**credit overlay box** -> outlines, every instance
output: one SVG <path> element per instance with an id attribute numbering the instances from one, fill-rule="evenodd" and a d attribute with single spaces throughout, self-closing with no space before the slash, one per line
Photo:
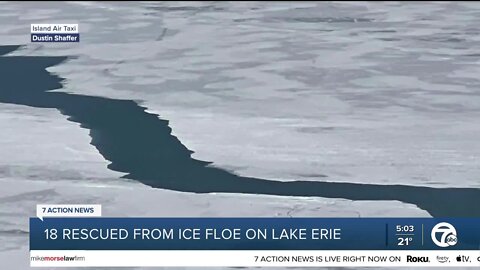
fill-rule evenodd
<path id="1" fill-rule="evenodd" d="M 79 42 L 80 40 L 79 28 L 78 24 L 31 24 L 31 42 L 54 42 L 54 43 L 58 42 L 62 43 L 67 42 Z"/>

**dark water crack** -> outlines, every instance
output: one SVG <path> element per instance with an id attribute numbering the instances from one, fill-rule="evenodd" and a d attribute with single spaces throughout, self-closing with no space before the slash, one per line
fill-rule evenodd
<path id="1" fill-rule="evenodd" d="M 107 167 L 113 170 L 126 173 L 125 178 L 136 180 L 152 187 L 186 192 L 203 193 L 236 193 L 335 198 L 354 200 L 399 201 L 415 205 L 436 217 L 480 217 L 480 190 L 472 188 L 437 188 L 402 185 L 391 185 L 340 183 L 320 181 L 294 181 L 284 182 L 236 175 L 225 170 L 208 166 L 209 162 L 198 160 L 191 157 L 192 151 L 188 149 L 173 135 L 168 121 L 160 118 L 155 114 L 147 113 L 145 108 L 131 100 L 124 100 L 49 91 L 62 88 L 62 78 L 48 72 L 45 68 L 63 63 L 68 57 L 0 56 L 1 81 L 0 102 L 5 103 L 23 105 L 39 108 L 55 108 L 68 117 L 69 121 L 79 123 L 81 127 L 89 130 L 92 144 L 105 159 L 111 162 Z M 19 46 L 0 46 L 0 54 L 4 55 L 19 48 Z"/>

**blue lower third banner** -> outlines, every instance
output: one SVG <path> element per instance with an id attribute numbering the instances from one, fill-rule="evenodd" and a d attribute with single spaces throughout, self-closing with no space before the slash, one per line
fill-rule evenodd
<path id="1" fill-rule="evenodd" d="M 439 219 L 429 218 L 262 218 L 44 218 L 44 222 L 37 218 L 30 218 L 30 250 L 37 250 L 480 250 L 480 218 Z"/>

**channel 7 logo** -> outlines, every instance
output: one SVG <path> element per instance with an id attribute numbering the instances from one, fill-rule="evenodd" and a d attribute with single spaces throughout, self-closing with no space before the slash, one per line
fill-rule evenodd
<path id="1" fill-rule="evenodd" d="M 447 247 L 456 245 L 458 241 L 457 237 L 457 233 L 455 227 L 449 223 L 445 222 L 442 222 L 437 224 L 432 228 L 431 235 L 432 240 L 437 246 L 442 247 Z"/>

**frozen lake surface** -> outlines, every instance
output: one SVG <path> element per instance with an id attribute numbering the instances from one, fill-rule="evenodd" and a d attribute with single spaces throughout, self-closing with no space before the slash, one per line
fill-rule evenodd
<path id="1" fill-rule="evenodd" d="M 477 138 L 480 133 L 479 42 L 480 5 L 476 3 L 188 3 L 4 3 L 0 3 L 0 44 L 27 45 L 9 55 L 24 56 L 67 56 L 76 57 L 47 70 L 64 78 L 63 88 L 56 91 L 115 99 L 136 100 L 150 112 L 168 120 L 173 133 L 193 154 L 194 159 L 213 162 L 212 166 L 228 170 L 240 176 L 283 181 L 297 180 L 442 188 L 480 188 L 480 145 Z M 106 215 L 117 216 L 429 216 L 427 212 L 411 204 L 396 200 L 378 201 L 234 194 L 195 194 L 156 189 L 120 177 L 124 174 L 108 169 L 108 163 L 90 143 L 89 131 L 66 119 L 57 109 L 0 103 L 0 184 L 0 214 L 9 218 L 0 220 L 0 240 L 6 244 L 0 252 L 0 262 L 18 255 L 21 262 L 28 246 L 28 225 L 26 216 L 33 216 L 36 203 L 102 203 Z M 30 23 L 79 23 L 81 39 L 79 44 L 30 44 Z"/>

